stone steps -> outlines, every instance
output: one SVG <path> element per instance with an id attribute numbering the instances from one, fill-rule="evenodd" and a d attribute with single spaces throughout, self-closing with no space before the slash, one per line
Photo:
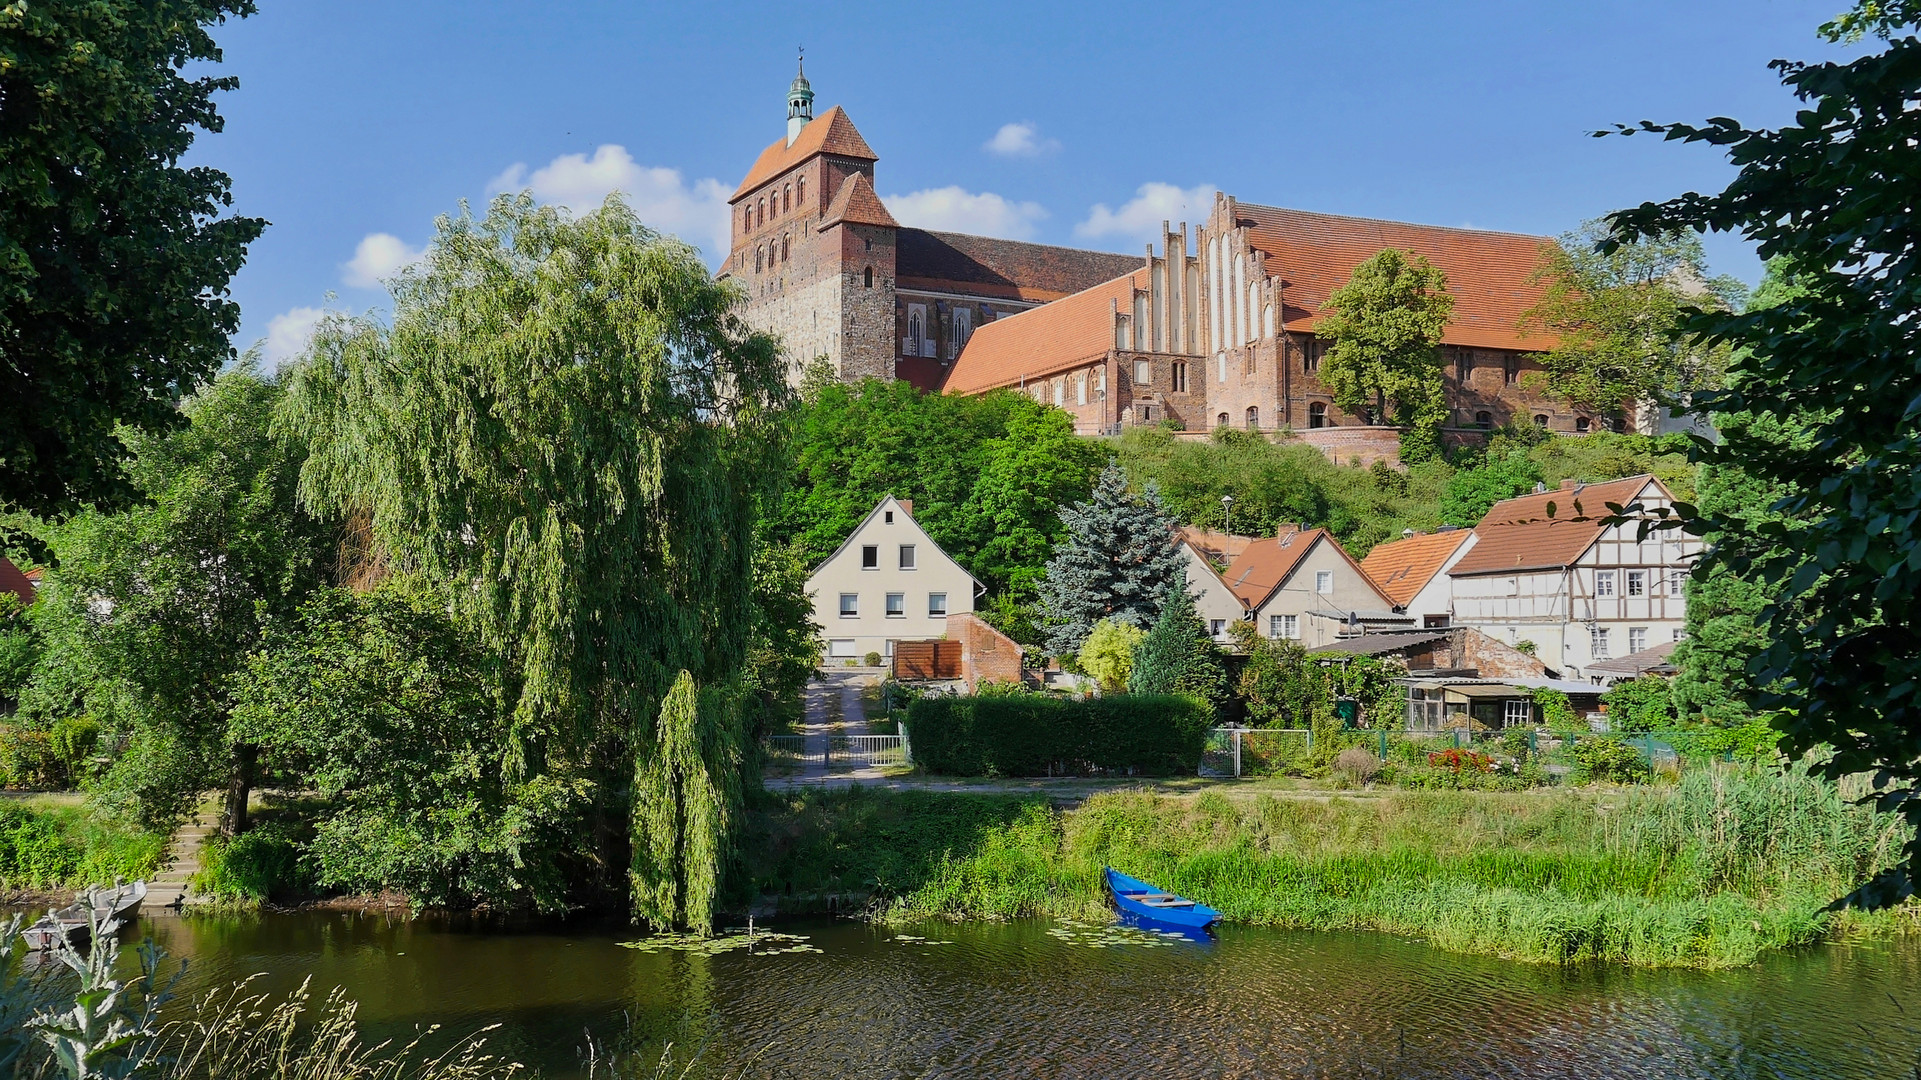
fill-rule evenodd
<path id="1" fill-rule="evenodd" d="M 149 880 L 147 897 L 142 909 L 154 914 L 175 911 L 188 902 L 190 880 L 200 869 L 199 851 L 207 838 L 218 832 L 217 826 L 202 823 L 212 816 L 204 804 L 190 821 L 173 834 L 168 845 L 169 856 L 159 873 Z"/>

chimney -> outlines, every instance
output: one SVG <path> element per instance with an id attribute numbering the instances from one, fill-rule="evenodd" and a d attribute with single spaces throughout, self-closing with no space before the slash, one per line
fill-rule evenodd
<path id="1" fill-rule="evenodd" d="M 1533 493 L 1538 494 L 1545 493 L 1547 490 L 1545 483 L 1541 482 L 1536 482 L 1533 487 Z"/>
<path id="2" fill-rule="evenodd" d="M 911 518 L 913 514 L 913 501 L 910 499 L 897 499 L 898 503 L 904 512 Z"/>

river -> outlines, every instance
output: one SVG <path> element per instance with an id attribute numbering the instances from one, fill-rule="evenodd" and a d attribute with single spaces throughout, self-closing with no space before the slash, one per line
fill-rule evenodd
<path id="1" fill-rule="evenodd" d="M 487 1045 L 552 1077 L 579 1077 L 588 1032 L 604 1049 L 700 1051 L 693 1076 L 862 1077 L 1731 1077 L 1839 1078 L 1911 1075 L 1921 1041 L 1921 943 L 1914 939 L 1812 948 L 1725 973 L 1541 967 L 1445 953 L 1392 935 L 1307 933 L 1228 927 L 1213 944 L 1169 942 L 1056 923 L 925 925 L 902 931 L 849 922 L 783 924 L 819 952 L 639 952 L 619 945 L 636 935 L 618 926 L 516 927 L 470 920 L 327 913 L 143 919 L 142 926 L 174 957 L 190 958 L 189 994 L 261 972 L 259 987 L 284 993 L 311 975 L 316 992 L 343 985 L 360 1003 L 365 1028 L 384 1037 L 432 1023 L 459 1034 L 497 1023 Z"/>

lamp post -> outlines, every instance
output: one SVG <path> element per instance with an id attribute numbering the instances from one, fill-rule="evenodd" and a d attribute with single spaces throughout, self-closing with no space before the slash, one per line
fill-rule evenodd
<path id="1" fill-rule="evenodd" d="M 1231 508 L 1234 500 L 1230 493 L 1222 496 L 1221 500 L 1224 511 L 1224 533 L 1231 533 Z"/>

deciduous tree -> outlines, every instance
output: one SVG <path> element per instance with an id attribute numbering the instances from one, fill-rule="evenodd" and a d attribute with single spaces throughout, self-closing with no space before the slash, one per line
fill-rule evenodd
<path id="1" fill-rule="evenodd" d="M 1329 344 L 1318 373 L 1344 411 L 1369 413 L 1375 423 L 1405 427 L 1402 458 L 1421 461 L 1439 452 L 1439 429 L 1446 417 L 1440 344 L 1452 316 L 1454 301 L 1443 272 L 1413 252 L 1387 248 L 1357 266 L 1346 284 L 1331 292 L 1314 333 Z"/>

